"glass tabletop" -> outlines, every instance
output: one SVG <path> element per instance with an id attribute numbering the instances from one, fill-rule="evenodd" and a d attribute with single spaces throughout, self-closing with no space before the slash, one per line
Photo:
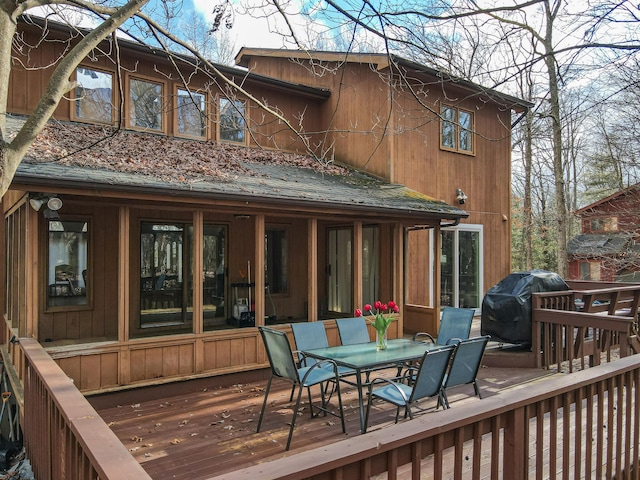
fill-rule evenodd
<path id="1" fill-rule="evenodd" d="M 390 364 L 416 359 L 422 357 L 427 350 L 432 350 L 440 347 L 436 345 L 405 339 L 393 339 L 388 341 L 388 347 L 386 350 L 376 351 L 376 342 L 350 345 L 344 345 L 304 351 L 306 355 L 319 359 L 327 359 L 335 361 L 337 364 L 354 369 L 361 369 Z"/>

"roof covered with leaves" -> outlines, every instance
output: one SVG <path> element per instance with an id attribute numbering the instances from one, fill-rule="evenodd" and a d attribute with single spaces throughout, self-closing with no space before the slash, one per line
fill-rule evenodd
<path id="1" fill-rule="evenodd" d="M 50 122 L 44 131 L 39 134 L 17 172 L 15 181 L 25 185 L 54 185 L 61 187 L 92 188 L 166 194 L 275 204 L 307 204 L 311 207 L 337 207 L 347 210 L 363 210 L 421 218 L 457 219 L 467 217 L 467 212 L 400 185 L 390 184 L 336 164 L 322 162 L 310 156 L 205 141 L 191 140 L 82 124 Z M 10 117 L 8 123 L 9 133 L 18 131 L 25 118 Z"/>
<path id="2" fill-rule="evenodd" d="M 567 250 L 570 255 L 589 257 L 595 257 L 605 255 L 615 255 L 620 254 L 628 250 L 632 243 L 632 238 L 627 235 L 619 233 L 620 234 L 581 234 L 576 236 L 569 241 L 567 246 Z"/>

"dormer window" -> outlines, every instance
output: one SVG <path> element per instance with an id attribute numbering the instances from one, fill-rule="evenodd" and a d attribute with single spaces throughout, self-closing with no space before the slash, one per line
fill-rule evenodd
<path id="1" fill-rule="evenodd" d="M 74 106 L 72 112 L 73 117 L 77 120 L 81 121 L 110 124 L 113 123 L 113 75 L 110 73 L 84 67 L 81 66 L 76 69 L 76 78 L 77 86 L 74 92 Z"/>
<path id="2" fill-rule="evenodd" d="M 226 98 L 220 98 L 220 113 L 219 136 L 220 140 L 225 141 L 246 144 L 246 123 L 245 119 L 246 107 L 244 102 L 239 100 L 230 100 Z"/>
<path id="3" fill-rule="evenodd" d="M 474 122 L 474 117 L 473 113 L 465 110 L 459 109 L 455 107 L 443 105 L 441 109 L 441 128 L 440 143 L 442 149 L 455 151 L 470 154 L 474 152 L 473 136 Z"/>
<path id="4" fill-rule="evenodd" d="M 206 109 L 206 98 L 205 94 L 178 88 L 176 97 L 177 127 L 177 135 L 201 138 L 206 137 L 207 114 Z"/>
<path id="5" fill-rule="evenodd" d="M 159 131 L 164 131 L 163 118 L 163 84 L 137 78 L 130 78 L 129 85 L 129 127 Z"/>

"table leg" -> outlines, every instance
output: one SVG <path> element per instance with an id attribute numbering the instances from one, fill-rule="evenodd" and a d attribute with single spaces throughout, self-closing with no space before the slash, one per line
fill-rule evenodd
<path id="1" fill-rule="evenodd" d="M 360 432 L 365 434 L 366 430 L 365 419 L 364 403 L 362 387 L 362 373 L 360 369 L 356 369 L 356 380 L 357 386 L 359 407 L 360 421 Z"/>

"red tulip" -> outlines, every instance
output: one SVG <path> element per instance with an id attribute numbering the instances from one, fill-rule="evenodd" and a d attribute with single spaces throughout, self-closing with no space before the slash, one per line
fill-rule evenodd
<path id="1" fill-rule="evenodd" d="M 382 305 L 382 303 L 378 300 L 374 302 L 374 308 L 379 311 L 381 309 Z"/>
<path id="2" fill-rule="evenodd" d="M 358 308 L 358 309 L 355 310 L 355 317 L 361 317 L 362 315 L 362 310 Z"/>
<path id="3" fill-rule="evenodd" d="M 396 307 L 397 309 L 397 304 L 392 300 L 388 302 L 388 305 L 389 309 L 394 310 Z"/>
<path id="4" fill-rule="evenodd" d="M 372 306 L 369 304 L 365 304 L 363 308 L 365 312 L 370 312 L 372 310 Z"/>

